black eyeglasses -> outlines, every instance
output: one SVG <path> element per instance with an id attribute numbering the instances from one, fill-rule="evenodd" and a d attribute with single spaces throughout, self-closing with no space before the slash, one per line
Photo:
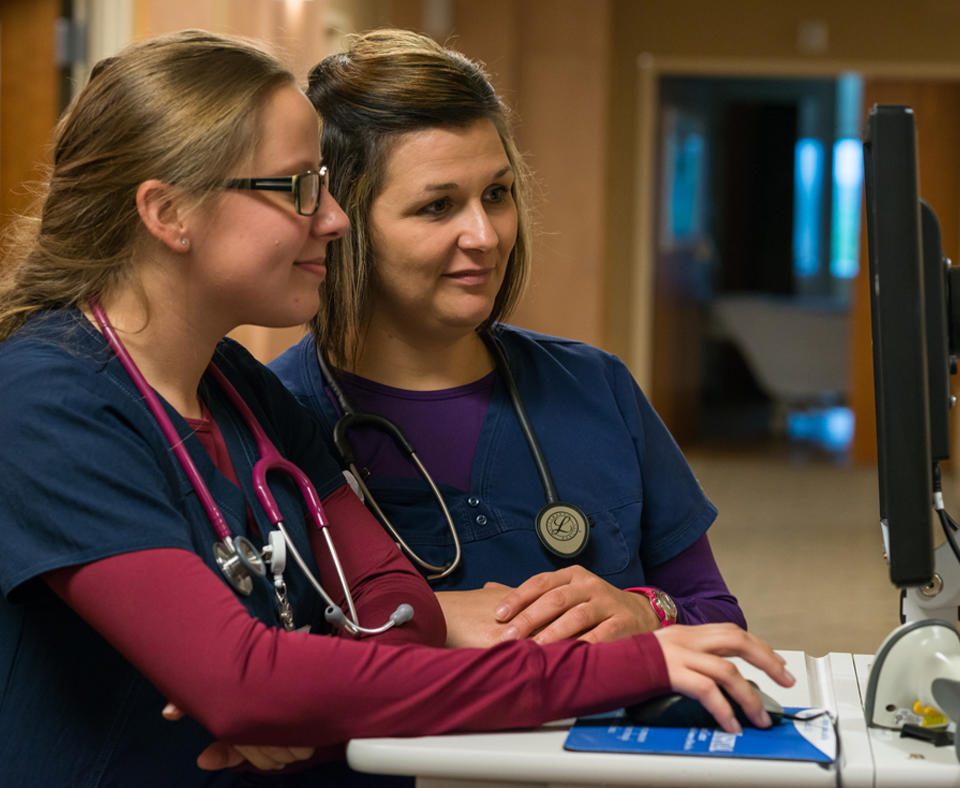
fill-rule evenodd
<path id="1" fill-rule="evenodd" d="M 322 191 L 329 188 L 328 168 L 322 165 L 318 171 L 308 171 L 292 176 L 257 178 L 231 179 L 224 183 L 224 188 L 287 192 L 293 195 L 295 211 L 302 216 L 312 216 L 318 209 Z"/>

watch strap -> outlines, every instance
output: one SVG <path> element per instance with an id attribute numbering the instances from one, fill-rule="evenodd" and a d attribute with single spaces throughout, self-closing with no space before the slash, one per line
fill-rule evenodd
<path id="1" fill-rule="evenodd" d="M 662 627 L 668 626 L 676 622 L 676 614 L 670 615 L 664 607 L 661 599 L 661 595 L 665 595 L 665 592 L 651 587 L 633 587 L 624 589 L 625 591 L 643 594 L 649 599 L 652 607 Z M 672 606 L 675 612 L 675 605 Z"/>

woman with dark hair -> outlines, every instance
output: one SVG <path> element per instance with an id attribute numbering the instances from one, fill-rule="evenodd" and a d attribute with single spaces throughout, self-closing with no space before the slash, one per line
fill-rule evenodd
<path id="1" fill-rule="evenodd" d="M 346 217 L 327 189 L 316 113 L 285 67 L 250 43 L 198 31 L 189 31 L 135 44 L 100 63 L 55 130 L 52 169 L 41 207 L 5 256 L 0 287 L 0 473 L 0 753 L 4 786 L 344 785 L 343 743 L 352 737 L 419 734 L 538 725 L 545 720 L 617 707 L 672 688 L 702 699 L 730 730 L 737 726 L 717 681 L 761 724 L 764 713 L 748 684 L 721 655 L 739 654 L 787 684 L 782 663 L 764 643 L 732 627 L 679 628 L 598 645 L 510 643 L 496 649 L 443 650 L 446 628 L 434 595 L 344 481 L 318 426 L 270 372 L 224 335 L 238 325 L 291 326 L 315 314 L 329 246 L 347 231 Z M 200 771 L 194 759 L 216 737 L 213 752 L 275 770 L 268 774 Z M 189 716 L 172 724 L 160 715 L 168 700 Z M 313 759 L 278 774 L 276 770 L 313 753 Z"/>
<path id="2" fill-rule="evenodd" d="M 362 424 L 350 431 L 348 452 L 368 502 L 432 583 L 446 615 L 449 645 L 486 645 L 511 638 L 608 640 L 673 624 L 725 621 L 746 624 L 715 563 L 706 534 L 716 514 L 665 427 L 619 359 L 582 343 L 536 334 L 504 323 L 520 296 L 530 263 L 529 175 L 513 140 L 505 107 L 478 64 L 422 35 L 400 30 L 376 30 L 350 38 L 347 51 L 324 58 L 310 73 L 308 95 L 322 118 L 322 153 L 334 172 L 331 189 L 351 219 L 352 233 L 330 249 L 330 266 L 310 335 L 270 365 L 292 392 L 334 432 L 334 426 L 352 407 L 398 423 L 437 485 L 387 436 Z"/>

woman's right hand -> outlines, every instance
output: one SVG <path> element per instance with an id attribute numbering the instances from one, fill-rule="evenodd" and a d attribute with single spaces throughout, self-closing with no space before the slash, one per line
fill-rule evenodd
<path id="1" fill-rule="evenodd" d="M 280 770 L 289 764 L 308 759 L 314 755 L 315 747 L 291 747 L 244 745 L 234 745 L 221 741 L 214 741 L 197 756 L 196 763 L 200 769 L 212 771 L 236 767 L 246 762 L 263 771 Z M 169 721 L 177 721 L 185 716 L 184 712 L 172 702 L 168 702 L 162 711 L 162 716 Z"/>
<path id="2" fill-rule="evenodd" d="M 795 679 L 786 669 L 784 660 L 768 644 L 732 623 L 691 626 L 674 625 L 654 631 L 663 652 L 672 689 L 697 700 L 711 713 L 725 731 L 736 733 L 742 730 L 730 704 L 720 690 L 721 686 L 740 705 L 748 718 L 759 727 L 769 727 L 770 720 L 757 694 L 727 657 L 738 657 L 761 669 L 780 685 L 787 687 L 794 685 Z"/>

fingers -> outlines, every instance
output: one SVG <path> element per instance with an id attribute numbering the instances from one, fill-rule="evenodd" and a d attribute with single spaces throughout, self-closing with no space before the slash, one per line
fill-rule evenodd
<path id="1" fill-rule="evenodd" d="M 768 727 L 771 723 L 759 697 L 752 687 L 726 657 L 737 656 L 764 670 L 768 675 L 783 686 L 791 686 L 795 680 L 785 668 L 785 661 L 771 649 L 768 644 L 732 624 L 715 624 L 690 627 L 674 626 L 654 632 L 663 650 L 671 685 L 674 689 L 698 700 L 715 718 L 725 731 L 739 732 L 740 724 L 730 703 L 730 699 L 736 702 L 750 721 L 758 727 Z"/>
<path id="2" fill-rule="evenodd" d="M 496 613 L 500 619 L 506 610 L 512 617 L 501 634 L 501 640 L 519 639 L 535 635 L 534 640 L 541 644 L 576 637 L 592 642 L 608 641 L 657 628 L 659 624 L 647 597 L 621 590 L 581 566 L 573 566 L 564 569 L 531 577 L 513 592 L 504 597 Z M 529 600 L 524 607 L 517 607 L 512 600 Z"/>
<path id="3" fill-rule="evenodd" d="M 436 596 L 447 622 L 447 647 L 475 647 L 486 648 L 500 642 L 500 637 L 505 625 L 496 621 L 492 612 L 504 595 L 503 589 L 494 587 L 485 587 L 468 591 L 439 591 Z"/>
<path id="4" fill-rule="evenodd" d="M 696 626 L 674 625 L 656 633 L 663 643 L 662 638 L 670 639 L 696 651 L 724 657 L 739 657 L 763 671 L 779 684 L 788 688 L 795 683 L 795 679 L 786 668 L 786 660 L 778 654 L 764 641 L 733 624 L 707 624 Z"/>
<path id="5" fill-rule="evenodd" d="M 541 645 L 561 640 L 574 638 L 593 631 L 604 619 L 595 606 L 586 603 L 582 603 L 565 610 L 556 609 L 552 614 L 549 610 L 544 610 L 544 617 L 553 619 L 541 629 L 534 625 L 534 633 L 532 639 L 537 643 Z M 541 616 L 532 613 L 531 619 L 535 621 Z M 505 635 L 511 630 L 508 626 Z"/>
<path id="6" fill-rule="evenodd" d="M 700 675 L 709 679 L 705 684 L 702 695 L 698 699 L 727 732 L 739 732 L 741 728 L 741 721 L 737 716 L 731 701 L 739 705 L 742 713 L 754 726 L 762 728 L 769 727 L 772 723 L 764 708 L 759 696 L 751 685 L 739 672 L 734 664 L 725 658 L 704 654 L 696 654 L 689 665 Z"/>
<path id="7" fill-rule="evenodd" d="M 533 576 L 503 598 L 496 612 L 498 620 L 509 622 L 502 634 L 502 640 L 526 638 L 537 632 L 536 641 L 541 644 L 584 635 L 608 620 L 613 620 L 607 630 L 617 638 L 642 631 L 635 595 L 624 592 L 580 566 L 574 566 Z M 641 602 L 650 607 L 645 598 Z"/>
<path id="8" fill-rule="evenodd" d="M 205 750 L 200 753 L 196 760 L 196 764 L 200 769 L 212 771 L 238 766 L 245 761 L 245 757 L 231 745 L 224 742 L 216 741 L 208 746 Z"/>
<path id="9" fill-rule="evenodd" d="M 258 768 L 264 770 L 276 770 L 281 769 L 291 763 L 309 758 L 313 755 L 314 748 L 306 747 L 259 746 L 247 745 L 234 745 L 233 748 L 245 759 Z"/>
<path id="10" fill-rule="evenodd" d="M 286 747 L 239 745 L 233 745 L 220 741 L 216 741 L 207 747 L 196 759 L 197 766 L 202 769 L 212 771 L 235 767 L 247 761 L 259 769 L 266 771 L 273 771 L 281 769 L 291 763 L 310 758 L 314 752 L 313 747 Z"/>
<path id="11" fill-rule="evenodd" d="M 186 714 L 171 702 L 168 702 L 161 713 L 164 718 L 170 721 L 175 721 L 180 719 Z"/>
<path id="12" fill-rule="evenodd" d="M 540 573 L 529 578 L 503 597 L 495 611 L 495 616 L 498 621 L 504 622 L 508 621 L 552 589 L 567 583 L 566 573 L 568 569 L 551 572 Z"/>
<path id="13" fill-rule="evenodd" d="M 212 771 L 235 767 L 246 761 L 263 770 L 275 770 L 284 768 L 288 764 L 312 757 L 315 749 L 310 747 L 259 746 L 251 745 L 232 745 L 219 740 L 210 745 L 197 756 L 196 763 L 199 768 Z M 173 702 L 168 702 L 161 713 L 166 720 L 175 721 L 186 715 Z"/>
<path id="14" fill-rule="evenodd" d="M 608 642 L 653 629 L 660 624 L 653 615 L 647 598 L 613 589 L 613 593 L 580 604 L 566 611 L 533 637 L 541 645 L 563 639 L 577 637 L 582 640 L 593 643 Z M 644 619 L 643 612 L 638 607 L 649 613 L 649 619 Z"/>

